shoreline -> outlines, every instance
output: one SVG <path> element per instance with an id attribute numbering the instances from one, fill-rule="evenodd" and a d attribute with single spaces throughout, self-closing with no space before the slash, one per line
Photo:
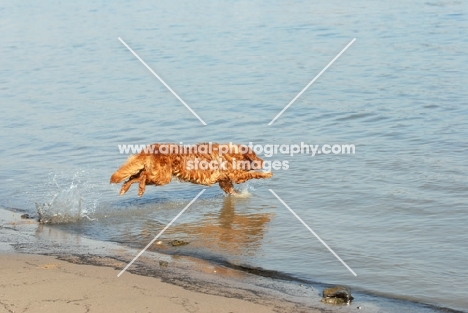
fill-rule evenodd
<path id="1" fill-rule="evenodd" d="M 111 309 L 118 312 L 119 306 L 113 307 L 113 303 L 124 297 L 128 303 L 154 303 L 155 299 L 163 299 L 161 303 L 168 308 L 164 309 L 149 306 L 149 311 L 145 307 L 135 311 L 196 312 L 324 312 L 324 310 L 297 299 L 281 292 L 275 292 L 266 278 L 262 286 L 248 284 L 249 274 L 188 257 L 161 254 L 147 251 L 120 277 L 116 276 L 135 255 L 135 250 L 112 243 L 101 242 L 67 233 L 39 223 L 32 219 L 21 219 L 20 214 L 0 208 L 0 259 L 2 263 L 2 286 L 5 291 L 0 293 L 0 312 L 20 312 L 28 310 L 28 303 L 35 303 L 34 313 L 42 305 L 53 303 L 59 306 L 56 310 L 63 311 L 65 307 L 71 310 L 66 301 L 76 302 L 82 312 L 107 312 Z M 86 291 L 99 285 L 99 281 L 105 282 L 107 288 L 114 291 L 115 299 L 106 291 L 103 295 L 87 294 Z M 172 298 L 183 299 L 174 305 L 161 290 L 172 290 L 171 294 Z M 27 286 L 31 285 L 41 291 L 40 296 Z M 122 305 L 121 313 L 131 311 L 130 307 Z M 320 305 L 318 292 L 313 291 L 319 307 Z M 135 293 L 135 288 L 145 289 L 141 294 Z M 166 262 L 167 266 L 161 266 L 159 261 Z M 96 309 L 88 310 L 93 305 Z"/>
<path id="2" fill-rule="evenodd" d="M 320 288 L 315 285 L 260 276 L 250 272 L 188 256 L 170 255 L 147 250 L 122 276 L 137 276 L 154 280 L 155 285 L 171 285 L 192 293 L 188 299 L 197 299 L 201 295 L 215 298 L 222 304 L 229 299 L 236 299 L 252 305 L 258 305 L 268 312 L 356 312 L 359 306 L 359 312 L 396 312 L 401 311 L 428 312 L 463 312 L 427 304 L 389 298 L 354 291 L 355 301 L 347 306 L 334 306 L 321 303 Z M 72 273 L 78 273 L 80 266 L 90 266 L 97 275 L 106 281 L 117 279 L 115 289 L 119 284 L 117 275 L 136 254 L 136 250 L 111 242 L 102 242 L 66 232 L 47 225 L 43 225 L 32 219 L 21 219 L 20 214 L 0 207 L 0 260 L 4 261 L 9 257 L 16 258 L 19 264 L 23 264 L 23 268 L 28 268 L 25 259 L 29 257 L 38 257 L 50 258 L 43 264 L 67 263 L 71 265 L 61 267 Z M 29 268 L 33 277 L 44 274 L 37 268 Z M 89 277 L 83 284 L 93 284 L 93 279 Z M 21 271 L 21 266 L 17 265 L 12 271 Z M 251 310 L 247 308 L 238 312 L 250 312 Z M 26 280 L 25 286 L 34 282 Z M 50 276 L 43 279 L 54 281 Z M 57 267 L 55 275 L 61 273 Z M 8 279 L 15 280 L 14 274 Z M 225 312 L 218 309 L 212 312 Z M 205 310 L 195 312 L 211 312 Z M 146 293 L 154 294 L 151 290 Z"/>
<path id="3" fill-rule="evenodd" d="M 116 276 L 117 270 L 107 267 L 98 267 L 91 265 L 79 265 L 58 259 L 51 256 L 4 253 L 0 253 L 2 284 L 2 290 L 0 299 L 0 312 L 60 312 L 177 312 L 275 312 L 275 306 L 255 303 L 246 300 L 206 294 L 190 290 L 165 282 L 160 279 L 127 273 L 120 278 Z"/>

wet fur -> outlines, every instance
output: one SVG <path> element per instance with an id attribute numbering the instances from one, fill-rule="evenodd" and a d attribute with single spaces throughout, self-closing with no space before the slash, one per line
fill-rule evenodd
<path id="1" fill-rule="evenodd" d="M 235 194 L 233 183 L 240 184 L 250 179 L 271 178 L 272 172 L 258 172 L 245 169 L 241 169 L 233 167 L 233 161 L 247 161 L 252 168 L 253 164 L 263 166 L 263 161 L 250 149 L 245 153 L 239 153 L 239 145 L 232 145 L 229 153 L 219 155 L 218 150 L 218 144 L 212 144 L 213 149 L 211 153 L 193 153 L 185 154 L 181 153 L 165 154 L 157 154 L 141 152 L 140 154 L 132 155 L 128 159 L 110 178 L 110 183 L 119 183 L 125 180 L 120 191 L 120 196 L 128 191 L 132 184 L 138 183 L 138 196 L 142 196 L 145 191 L 146 185 L 155 185 L 160 186 L 170 183 L 173 177 L 181 181 L 209 186 L 213 184 L 218 183 L 222 190 L 228 194 Z M 205 170 L 197 169 L 187 169 L 187 162 L 196 159 L 201 160 L 205 160 L 209 162 L 213 160 L 218 161 L 219 159 L 226 162 L 226 169 L 209 169 Z M 162 144 L 152 144 L 157 148 Z M 196 146 L 203 145 L 209 145 L 207 144 L 199 144 Z"/>

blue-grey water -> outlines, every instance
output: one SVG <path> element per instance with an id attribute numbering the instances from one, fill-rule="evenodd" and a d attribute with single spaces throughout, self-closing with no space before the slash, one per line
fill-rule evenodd
<path id="1" fill-rule="evenodd" d="M 108 185 L 110 176 L 128 157 L 119 153 L 118 144 L 147 144 L 155 142 L 227 142 L 265 144 L 355 144 L 355 155 L 275 155 L 267 160 L 289 161 L 289 170 L 275 170 L 273 179 L 251 182 L 237 187 L 250 195 L 244 198 L 225 198 L 218 186 L 210 187 L 164 235 L 161 240 L 184 239 L 192 243 L 175 251 L 164 245 L 153 249 L 282 272 L 304 280 L 343 285 L 389 298 L 406 299 L 467 311 L 468 251 L 468 126 L 468 35 L 468 14 L 465 1 L 317 1 L 287 2 L 235 1 L 216 2 L 204 1 L 121 1 L 105 2 L 81 1 L 1 2 L 0 7 L 0 101 L 1 105 L 0 140 L 0 205 L 35 212 L 35 202 L 51 204 L 53 210 L 91 218 L 56 226 L 86 236 L 142 249 L 204 186 L 176 183 L 156 188 L 150 185 L 142 198 L 137 197 L 135 187 L 119 198 L 119 186 Z M 117 40 L 119 36 L 208 123 L 204 126 Z M 270 121 L 355 37 L 357 41 L 270 127 Z M 358 275 L 352 275 L 268 190 L 273 189 Z"/>

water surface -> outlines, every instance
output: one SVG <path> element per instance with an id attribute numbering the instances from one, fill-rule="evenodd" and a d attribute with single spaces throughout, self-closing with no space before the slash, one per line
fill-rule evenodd
<path id="1" fill-rule="evenodd" d="M 40 3 L 4 3 L 0 9 L 0 28 L 2 32 L 0 83 L 2 110 L 0 141 L 1 178 L 0 205 L 35 211 L 35 203 L 55 203 L 54 209 L 76 210 L 85 220 L 56 227 L 101 240 L 114 241 L 140 250 L 204 187 L 177 183 L 158 188 L 149 187 L 140 200 L 134 189 L 118 198 L 119 186 L 108 185 L 109 176 L 127 157 L 118 153 L 118 144 L 145 144 L 155 142 L 228 142 L 268 144 L 355 144 L 355 155 L 274 155 L 271 160 L 289 161 L 290 169 L 277 171 L 271 180 L 250 182 L 238 187 L 251 195 L 240 199 L 225 198 L 217 186 L 208 189 L 161 239 L 165 242 L 177 237 L 192 242 L 176 251 L 165 245 L 151 247 L 162 252 L 188 254 L 203 258 L 281 272 L 304 280 L 343 285 L 388 297 L 413 300 L 458 309 L 467 309 L 466 292 L 468 247 L 467 234 L 468 213 L 467 122 L 467 11 L 463 1 L 400 1 L 354 2 L 352 6 L 338 1 L 324 1 L 287 3 L 239 2 L 117 2 L 109 3 L 44 1 Z M 209 125 L 203 126 L 116 38 L 124 39 Z M 354 37 L 356 42 L 271 126 L 266 125 Z M 303 227 L 267 189 L 272 189 L 358 274 L 355 278 L 324 246 Z"/>

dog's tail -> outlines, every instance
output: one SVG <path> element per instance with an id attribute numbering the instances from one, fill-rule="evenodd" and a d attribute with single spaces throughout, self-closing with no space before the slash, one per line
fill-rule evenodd
<path id="1" fill-rule="evenodd" d="M 127 161 L 115 172 L 112 175 L 110 179 L 110 183 L 119 183 L 128 178 L 138 173 L 145 168 L 145 163 L 146 159 L 144 155 L 134 155 L 129 157 Z"/>

